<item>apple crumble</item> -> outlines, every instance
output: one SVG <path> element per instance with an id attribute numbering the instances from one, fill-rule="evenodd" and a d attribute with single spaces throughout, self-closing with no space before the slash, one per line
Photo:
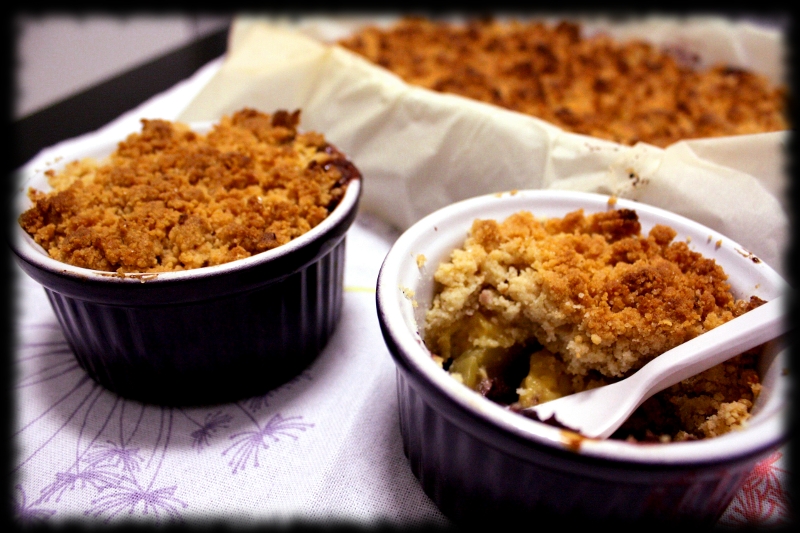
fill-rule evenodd
<path id="1" fill-rule="evenodd" d="M 271 115 L 247 108 L 222 118 L 206 135 L 192 131 L 185 123 L 143 119 L 141 132 L 129 135 L 108 158 L 100 161 L 90 158 L 69 162 L 61 172 L 46 171 L 52 191 L 28 190 L 33 205 L 18 218 L 21 225 L 54 259 L 81 267 L 118 273 L 175 271 L 221 264 L 273 249 L 309 231 L 325 219 L 342 198 L 350 180 L 361 177 L 357 168 L 318 132 L 298 132 L 300 111 L 279 110 Z"/>
<path id="2" fill-rule="evenodd" d="M 427 347 L 454 378 L 494 401 L 518 409 L 623 379 L 658 355 L 764 303 L 757 296 L 744 301 L 733 297 L 725 272 L 715 261 L 689 249 L 686 242 L 675 240 L 675 229 L 657 224 L 644 236 L 635 210 L 614 209 L 589 215 L 578 209 L 560 218 L 539 219 L 523 210 L 502 221 L 475 219 L 465 243 L 435 270 L 435 295 L 425 321 L 424 336 Z M 760 389 L 754 349 L 678 384 L 649 399 L 614 437 L 638 440 L 685 440 L 717 436 L 743 424 Z"/>
<path id="3" fill-rule="evenodd" d="M 719 64 L 702 71 L 687 61 L 642 40 L 617 42 L 605 34 L 583 37 L 581 24 L 565 21 L 553 25 L 540 21 L 474 19 L 460 25 L 421 17 L 405 17 L 389 28 L 370 26 L 339 40 L 338 44 L 395 73 L 406 82 L 440 92 L 457 94 L 543 119 L 567 131 L 594 136 L 629 145 L 642 141 L 662 148 L 682 139 L 722 136 L 787 130 L 786 86 L 773 86 L 766 77 L 750 71 Z"/>

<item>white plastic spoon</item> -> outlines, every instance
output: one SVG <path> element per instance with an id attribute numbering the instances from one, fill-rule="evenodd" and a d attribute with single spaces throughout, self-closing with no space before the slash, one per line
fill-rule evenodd
<path id="1" fill-rule="evenodd" d="M 778 297 L 748 312 L 684 343 L 658 356 L 629 377 L 613 384 L 570 395 L 521 410 L 529 416 L 533 414 L 540 420 L 546 422 L 553 418 L 557 423 L 591 438 L 605 439 L 615 432 L 639 405 L 659 391 L 710 368 L 738 354 L 778 337 L 789 329 L 787 322 L 784 318 L 785 297 Z"/>

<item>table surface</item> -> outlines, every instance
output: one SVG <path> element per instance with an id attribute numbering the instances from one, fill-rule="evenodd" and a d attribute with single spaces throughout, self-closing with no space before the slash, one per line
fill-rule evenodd
<path id="1" fill-rule="evenodd" d="M 398 233 L 378 219 L 360 214 L 349 234 L 345 275 L 346 295 L 340 330 L 314 365 L 290 383 L 262 397 L 212 408 L 165 409 L 123 400 L 92 382 L 74 361 L 43 290 L 9 261 L 5 263 L 8 286 L 10 347 L 18 366 L 12 377 L 10 412 L 15 414 L 7 442 L 13 442 L 14 510 L 18 519 L 35 522 L 80 518 L 105 525 L 127 517 L 160 521 L 202 516 L 252 523 L 277 520 L 342 518 L 362 523 L 449 524 L 420 488 L 403 455 L 397 423 L 394 367 L 380 335 L 374 308 L 374 286 L 380 264 Z M 144 108 L 167 117 L 168 96 L 177 93 L 176 85 L 187 79 L 208 79 L 197 71 L 221 59 L 226 48 L 227 28 L 11 124 L 14 144 L 10 169 L 18 168 L 46 147 L 101 128 L 138 120 L 130 111 Z M 789 517 L 785 459 L 782 450 L 759 465 L 720 522 L 727 525 L 781 524 Z M 342 400 L 340 418 L 332 422 L 306 403 L 310 399 L 324 400 L 325 387 L 347 388 L 354 378 L 374 392 L 369 396 Z M 360 342 L 348 347 L 348 360 L 335 362 L 336 344 L 345 338 L 359 338 Z M 319 473 L 320 453 L 327 467 Z"/>

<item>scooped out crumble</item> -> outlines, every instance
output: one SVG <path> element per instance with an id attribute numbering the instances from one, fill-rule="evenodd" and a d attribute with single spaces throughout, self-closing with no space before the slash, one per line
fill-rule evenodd
<path id="1" fill-rule="evenodd" d="M 587 215 L 580 209 L 560 218 L 538 219 L 523 210 L 501 221 L 475 219 L 466 242 L 435 270 L 436 293 L 426 316 L 424 334 L 426 345 L 452 376 L 483 395 L 515 410 L 623 379 L 660 354 L 764 303 L 757 296 L 744 301 L 733 296 L 725 272 L 715 261 L 689 249 L 686 242 L 675 240 L 676 232 L 668 226 L 656 225 L 644 236 L 636 212 L 625 208 Z M 613 437 L 641 441 L 688 440 L 715 437 L 743 425 L 761 388 L 755 367 L 757 350 L 745 353 L 659 393 L 645 403 Z"/>

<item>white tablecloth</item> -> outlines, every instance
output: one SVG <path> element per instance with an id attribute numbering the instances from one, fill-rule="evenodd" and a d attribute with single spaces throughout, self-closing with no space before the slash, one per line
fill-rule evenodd
<path id="1" fill-rule="evenodd" d="M 16 370 L 13 379 L 12 467 L 14 508 L 17 519 L 25 523 L 43 521 L 52 524 L 81 520 L 95 526 L 129 520 L 163 523 L 219 521 L 226 524 L 265 524 L 448 525 L 448 521 L 423 492 L 403 454 L 398 419 L 394 364 L 381 336 L 375 308 L 375 285 L 381 262 L 399 232 L 375 216 L 361 213 L 348 233 L 343 314 L 334 336 L 316 361 L 296 379 L 259 398 L 206 408 L 163 408 L 125 400 L 95 384 L 78 365 L 68 347 L 42 288 L 14 265 L 13 297 Z M 786 449 L 760 464 L 721 520 L 725 525 L 782 523 L 789 519 Z M 140 117 L 174 119 L 220 67 L 222 58 L 208 64 L 191 78 L 160 94 L 98 131 L 64 143 L 85 142 L 94 135 L 111 133 L 120 138 L 140 128 Z M 30 164 L 55 156 L 59 145 L 41 152 Z"/>

